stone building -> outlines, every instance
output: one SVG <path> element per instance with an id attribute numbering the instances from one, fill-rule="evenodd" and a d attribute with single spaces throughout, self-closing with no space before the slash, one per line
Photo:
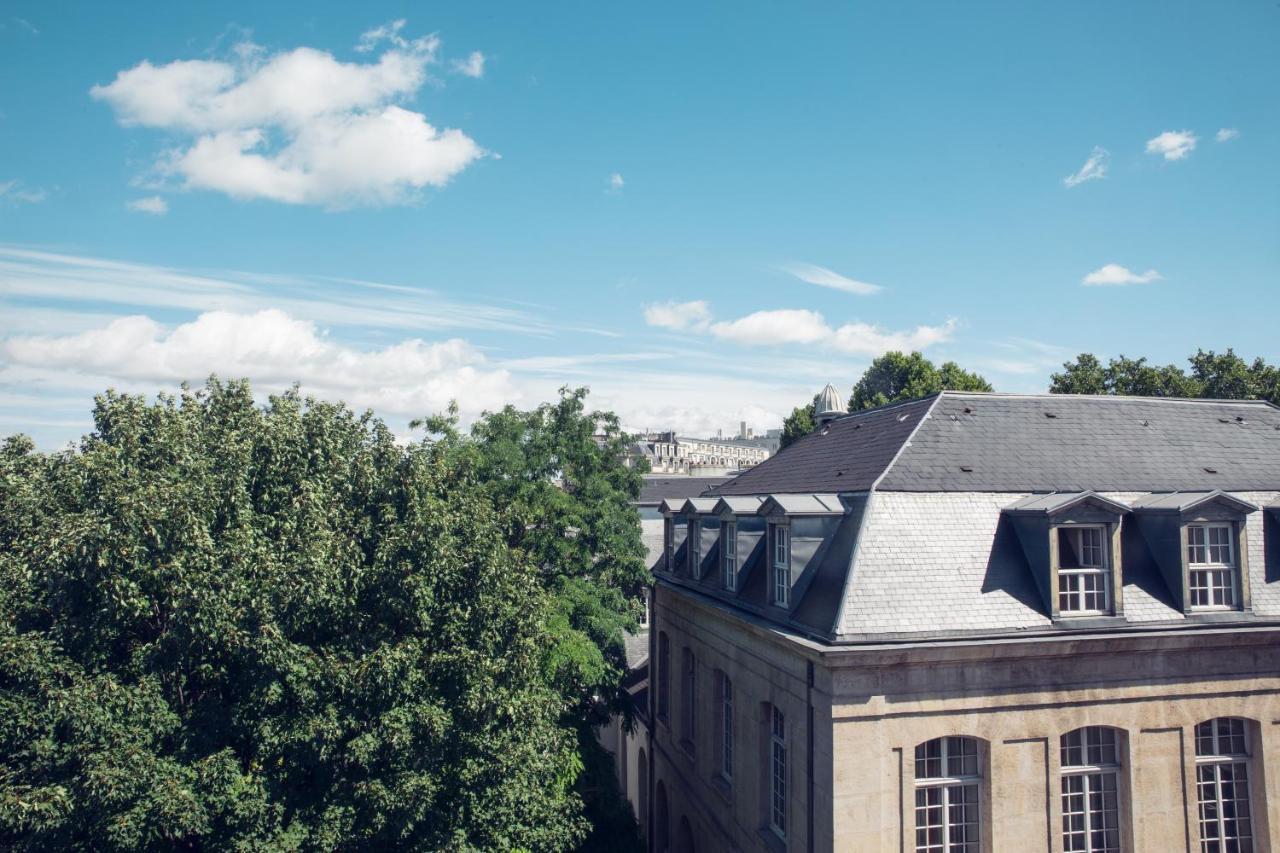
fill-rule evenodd
<path id="1" fill-rule="evenodd" d="M 1267 403 L 942 392 L 923 399 L 826 419 L 814 433 L 703 495 L 665 499 L 663 550 L 656 563 L 644 700 L 647 718 L 625 780 L 653 850 L 1117 853 L 1280 853 L 1280 411 Z"/>
<path id="2" fill-rule="evenodd" d="M 677 435 L 674 431 L 649 434 L 633 445 L 632 456 L 646 458 L 651 471 L 662 473 L 678 473 L 706 476 L 721 476 L 752 467 L 769 458 L 776 450 L 780 441 L 780 431 L 772 430 L 764 437 L 747 436 L 743 426 L 744 435 L 734 438 L 703 439 Z"/>

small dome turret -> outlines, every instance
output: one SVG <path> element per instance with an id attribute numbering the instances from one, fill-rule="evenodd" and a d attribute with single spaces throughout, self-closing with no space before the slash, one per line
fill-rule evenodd
<path id="1" fill-rule="evenodd" d="M 815 421 L 818 426 L 823 425 L 833 419 L 846 413 L 843 399 L 833 385 L 827 384 L 825 388 L 820 392 L 815 401 Z"/>

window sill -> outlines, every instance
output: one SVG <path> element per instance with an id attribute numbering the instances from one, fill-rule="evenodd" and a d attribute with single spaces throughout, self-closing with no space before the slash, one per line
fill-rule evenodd
<path id="1" fill-rule="evenodd" d="M 764 847 L 772 853 L 784 853 L 787 849 L 787 841 L 782 837 L 771 827 L 762 827 L 758 832 Z"/>

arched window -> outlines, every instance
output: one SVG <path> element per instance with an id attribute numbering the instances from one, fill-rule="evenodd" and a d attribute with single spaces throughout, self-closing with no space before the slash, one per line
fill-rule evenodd
<path id="1" fill-rule="evenodd" d="M 655 849 L 658 853 L 667 853 L 670 849 L 670 830 L 667 795 L 665 785 L 661 780 L 657 782 L 655 794 L 655 806 L 654 827 Z"/>
<path id="2" fill-rule="evenodd" d="M 918 745 L 915 750 L 915 789 L 916 853 L 980 853 L 980 762 L 978 742 L 975 738 L 949 736 L 934 739 Z"/>
<path id="3" fill-rule="evenodd" d="M 1121 853 L 1120 813 L 1120 790 L 1121 750 L 1117 730 L 1105 727 L 1084 727 L 1067 733 L 1061 737 L 1061 778 L 1063 849 L 1067 853 Z"/>
<path id="4" fill-rule="evenodd" d="M 648 822 L 649 818 L 648 811 L 648 765 L 646 752 L 642 747 L 638 754 L 638 819 L 642 835 L 648 836 Z"/>
<path id="5" fill-rule="evenodd" d="M 1199 724 L 1195 730 L 1198 810 L 1202 853 L 1250 853 L 1253 849 L 1253 833 L 1249 783 L 1249 747 L 1246 721 L 1239 718 L 1215 718 Z"/>

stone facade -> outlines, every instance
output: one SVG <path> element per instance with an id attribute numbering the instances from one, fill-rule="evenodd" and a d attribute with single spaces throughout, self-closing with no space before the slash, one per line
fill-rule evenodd
<path id="1" fill-rule="evenodd" d="M 651 614 L 641 728 L 601 734 L 619 756 L 619 774 L 654 851 L 737 850 L 884 853 L 1280 853 L 1280 409 L 1261 403 L 947 393 L 833 419 L 777 456 L 695 498 L 664 497 L 662 550 L 655 557 Z"/>

